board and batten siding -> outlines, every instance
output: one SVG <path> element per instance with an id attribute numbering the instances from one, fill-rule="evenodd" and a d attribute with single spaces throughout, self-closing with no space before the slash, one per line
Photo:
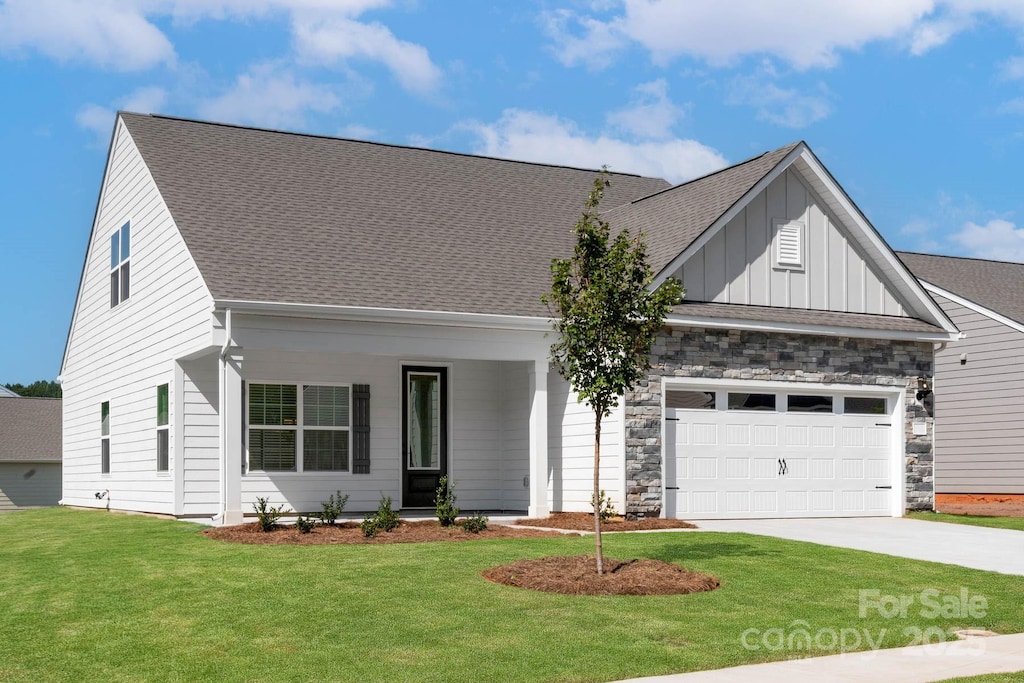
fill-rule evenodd
<path id="1" fill-rule="evenodd" d="M 774 180 L 701 248 L 687 259 L 676 275 L 684 285 L 686 300 L 905 316 L 904 307 L 848 237 L 845 230 L 820 198 L 791 168 Z M 803 268 L 774 268 L 776 229 L 778 220 L 803 223 Z"/>
<path id="2" fill-rule="evenodd" d="M 595 418 L 592 409 L 586 404 L 578 401 L 568 382 L 555 372 L 551 372 L 548 379 L 549 401 L 549 467 L 552 473 L 549 495 L 552 503 L 552 511 L 571 512 L 592 512 L 594 441 Z M 608 418 L 603 418 L 601 430 L 600 486 L 611 499 L 617 511 L 622 514 L 625 510 L 624 430 L 623 400 Z"/>
<path id="3" fill-rule="evenodd" d="M 212 299 L 144 161 L 124 125 L 118 121 L 88 250 L 61 377 L 63 392 L 63 498 L 64 504 L 174 514 L 174 474 L 179 450 L 175 440 L 177 390 L 173 382 L 175 360 L 210 342 Z M 131 220 L 130 299 L 110 308 L 110 235 Z M 156 472 L 156 386 L 168 383 L 170 396 L 170 472 Z M 100 474 L 101 403 L 110 403 L 110 474 Z"/>
<path id="4" fill-rule="evenodd" d="M 13 510 L 27 507 L 50 506 L 56 505 L 61 496 L 61 463 L 49 462 L 44 463 L 28 462 L 1 462 L 0 467 L 0 511 Z"/>
<path id="5" fill-rule="evenodd" d="M 402 394 L 401 361 L 398 357 L 326 352 L 295 352 L 282 350 L 248 349 L 242 362 L 242 374 L 247 382 L 272 382 L 368 384 L 370 388 L 370 474 L 353 474 L 346 472 L 246 472 L 242 477 L 242 512 L 251 515 L 256 497 L 268 497 L 272 503 L 299 512 L 319 512 L 321 502 L 336 491 L 350 495 L 345 513 L 361 513 L 376 510 L 381 495 L 390 496 L 397 507 L 401 498 L 401 406 Z M 529 454 L 527 448 L 528 422 L 527 363 L 477 360 L 432 361 L 424 358 L 408 364 L 448 366 L 450 438 L 449 472 L 456 485 L 457 505 L 465 511 L 502 509 L 521 511 L 528 506 L 528 491 L 521 480 L 528 469 Z M 215 506 L 203 510 L 207 515 L 215 511 Z"/>
<path id="6" fill-rule="evenodd" d="M 935 454 L 935 493 L 1024 494 L 1024 336 L 1021 332 L 939 295 L 932 294 L 936 301 L 966 337 L 948 345 L 936 354 L 934 406 L 936 425 Z M 966 364 L 960 365 L 961 354 L 966 354 Z"/>

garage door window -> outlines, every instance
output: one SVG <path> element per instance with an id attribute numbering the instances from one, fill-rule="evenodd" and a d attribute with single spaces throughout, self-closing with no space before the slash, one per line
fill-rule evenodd
<path id="1" fill-rule="evenodd" d="M 887 414 L 886 398 L 864 397 L 845 397 L 844 412 L 848 414 L 868 414 L 883 415 Z"/>
<path id="2" fill-rule="evenodd" d="M 716 406 L 715 403 L 715 392 L 709 391 L 668 391 L 666 397 L 666 407 L 678 409 L 697 409 L 714 410 Z"/>
<path id="3" fill-rule="evenodd" d="M 787 408 L 789 412 L 833 413 L 833 396 L 805 395 L 790 395 L 788 398 Z"/>
<path id="4" fill-rule="evenodd" d="M 750 393 L 728 393 L 728 410 L 735 410 L 766 411 L 776 411 L 776 394 Z"/>

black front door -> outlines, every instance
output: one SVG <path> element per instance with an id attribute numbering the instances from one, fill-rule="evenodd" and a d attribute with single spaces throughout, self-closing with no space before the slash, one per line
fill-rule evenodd
<path id="1" fill-rule="evenodd" d="M 403 507 L 432 507 L 440 478 L 447 473 L 447 414 L 448 410 L 447 381 L 447 367 L 404 366 L 402 370 L 403 386 L 402 405 L 403 424 L 402 433 L 403 463 Z"/>

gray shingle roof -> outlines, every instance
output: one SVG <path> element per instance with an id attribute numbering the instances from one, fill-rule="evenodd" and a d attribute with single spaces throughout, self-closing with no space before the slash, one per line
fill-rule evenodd
<path id="1" fill-rule="evenodd" d="M 62 461 L 62 400 L 58 399 L 17 397 L 1 397 L 0 402 L 0 461 Z"/>
<path id="2" fill-rule="evenodd" d="M 645 232 L 648 249 L 648 258 L 655 272 L 659 272 L 715 222 L 801 143 L 796 142 L 727 168 L 609 211 L 605 217 L 614 228 Z"/>
<path id="3" fill-rule="evenodd" d="M 971 258 L 943 256 L 904 252 L 895 252 L 916 277 L 998 313 L 1024 325 L 1024 264 Z"/>
<path id="4" fill-rule="evenodd" d="M 572 229 L 595 176 L 593 171 L 362 142 L 205 123 L 164 117 L 121 114 L 214 298 L 241 300 L 541 316 L 548 314 L 538 297 L 550 287 L 550 259 L 572 253 Z M 670 187 L 665 180 L 613 173 L 604 206 L 611 207 Z"/>
<path id="5" fill-rule="evenodd" d="M 946 334 L 943 329 L 918 319 L 896 316 L 775 307 L 683 301 L 685 303 L 673 307 L 673 315 L 685 317 L 706 317 L 789 324 L 845 327 L 857 329 Z"/>

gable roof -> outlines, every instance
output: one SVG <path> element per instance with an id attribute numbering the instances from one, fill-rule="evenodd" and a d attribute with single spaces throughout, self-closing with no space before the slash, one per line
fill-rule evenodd
<path id="1" fill-rule="evenodd" d="M 3 397 L 0 401 L 0 462 L 9 461 L 37 462 L 42 461 L 60 462 L 62 454 L 62 400 L 49 398 Z"/>
<path id="2" fill-rule="evenodd" d="M 596 175 L 596 171 L 301 134 L 288 133 L 125 112 L 120 115 L 146 163 L 215 301 L 269 302 L 533 316 L 548 316 L 539 296 L 550 288 L 550 259 L 571 254 L 574 242 L 571 232 Z M 613 173 L 603 205 L 611 207 L 670 187 L 666 180 Z"/>
<path id="3" fill-rule="evenodd" d="M 1024 264 L 973 258 L 934 255 L 908 252 L 896 252 L 900 258 L 920 280 L 970 301 L 1019 323 L 1024 324 Z"/>
<path id="4" fill-rule="evenodd" d="M 618 229 L 629 229 L 632 233 L 644 232 L 648 249 L 648 259 L 655 273 L 662 271 L 666 266 L 717 221 L 795 149 L 803 143 L 795 142 L 691 181 L 673 187 L 653 195 L 636 199 L 629 204 L 609 211 L 605 217 Z"/>
<path id="5" fill-rule="evenodd" d="M 19 397 L 19 395 L 6 387 L 0 385 L 0 397 Z"/>

